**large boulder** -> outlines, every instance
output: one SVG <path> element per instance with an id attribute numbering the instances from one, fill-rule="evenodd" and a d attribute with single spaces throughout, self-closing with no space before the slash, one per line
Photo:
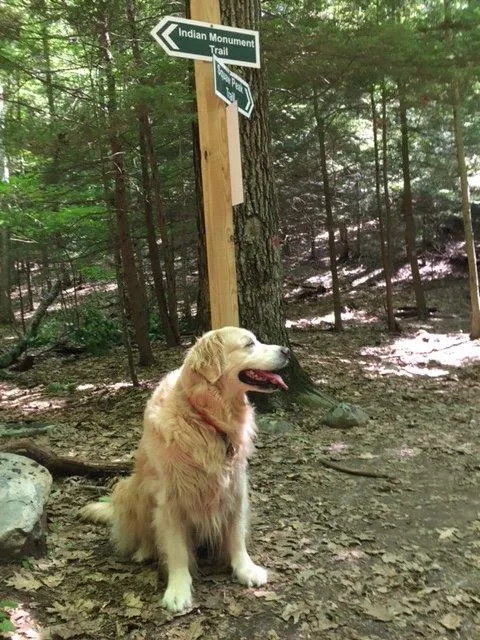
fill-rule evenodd
<path id="1" fill-rule="evenodd" d="M 52 477 L 48 470 L 38 463 L 23 456 L 11 453 L 0 453 L 0 562 L 4 563 L 26 556 L 33 556 L 38 557 L 46 552 L 46 512 L 45 507 L 50 493 L 52 482 Z"/>

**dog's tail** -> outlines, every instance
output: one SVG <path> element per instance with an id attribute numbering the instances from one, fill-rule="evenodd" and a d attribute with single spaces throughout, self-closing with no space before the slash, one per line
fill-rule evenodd
<path id="1" fill-rule="evenodd" d="M 114 511 L 112 501 L 100 501 L 89 503 L 79 511 L 81 519 L 97 523 L 101 523 L 110 524 L 113 520 Z"/>

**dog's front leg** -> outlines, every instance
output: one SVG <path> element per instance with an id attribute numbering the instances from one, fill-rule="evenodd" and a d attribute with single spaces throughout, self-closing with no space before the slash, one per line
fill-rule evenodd
<path id="1" fill-rule="evenodd" d="M 242 584 L 249 586 L 258 586 L 267 583 L 267 571 L 260 566 L 255 564 L 250 557 L 247 550 L 246 545 L 247 522 L 248 516 L 248 498 L 246 482 L 244 482 L 239 500 L 239 504 L 232 518 L 229 529 L 227 533 L 227 541 L 231 564 L 235 578 Z"/>
<path id="2" fill-rule="evenodd" d="M 160 557 L 165 557 L 168 573 L 168 584 L 161 604 L 172 612 L 178 612 L 191 606 L 192 602 L 191 587 L 192 581 L 189 569 L 189 557 L 187 535 L 185 528 L 177 517 L 170 514 L 166 515 L 158 509 L 155 518 L 157 542 Z"/>

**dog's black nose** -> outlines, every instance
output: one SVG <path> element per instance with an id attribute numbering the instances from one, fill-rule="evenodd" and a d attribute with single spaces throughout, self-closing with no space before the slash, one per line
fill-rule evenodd
<path id="1" fill-rule="evenodd" d="M 286 357 L 284 358 L 289 358 L 290 354 L 290 349 L 286 347 L 281 347 L 281 353 Z"/>

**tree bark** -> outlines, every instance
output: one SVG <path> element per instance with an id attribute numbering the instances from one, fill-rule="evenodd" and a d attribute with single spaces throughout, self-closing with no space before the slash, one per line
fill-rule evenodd
<path id="1" fill-rule="evenodd" d="M 106 114 L 108 129 L 108 135 L 112 160 L 112 172 L 114 179 L 114 196 L 119 242 L 125 280 L 131 307 L 132 317 L 137 345 L 139 352 L 139 365 L 144 366 L 150 366 L 153 362 L 153 355 L 148 335 L 148 318 L 147 301 L 141 287 L 136 267 L 132 242 L 130 234 L 126 200 L 126 180 L 124 164 L 124 154 L 117 125 L 118 117 L 115 81 L 113 67 L 113 59 L 110 49 L 110 43 L 107 10 L 106 5 L 98 20 L 100 49 L 104 64 L 104 71 L 106 80 L 107 102 Z"/>
<path id="2" fill-rule="evenodd" d="M 28 311 L 33 311 L 34 307 L 33 298 L 33 294 L 31 280 L 31 264 L 28 259 L 26 262 L 26 279 L 27 289 L 28 307 Z"/>
<path id="3" fill-rule="evenodd" d="M 0 324 L 11 324 L 13 317 L 13 311 L 11 302 L 10 253 L 10 235 L 9 230 L 5 225 L 0 228 Z"/>
<path id="4" fill-rule="evenodd" d="M 393 287 L 392 283 L 393 265 L 392 236 L 391 209 L 388 175 L 388 157 L 387 134 L 386 92 L 384 83 L 381 91 L 382 111 L 382 171 L 385 215 L 385 226 L 386 256 L 390 294 L 387 290 L 387 297 L 391 297 L 391 300 L 387 300 L 387 305 L 388 325 L 395 328 L 391 330 L 399 330 L 393 314 Z M 392 310 L 393 324 L 390 314 L 390 309 Z"/>
<path id="5" fill-rule="evenodd" d="M 323 185 L 323 190 L 328 236 L 328 240 L 330 267 L 332 279 L 332 290 L 334 313 L 334 322 L 335 330 L 339 331 L 343 330 L 341 312 L 341 300 L 339 283 L 337 265 L 337 259 L 335 243 L 335 237 L 333 213 L 327 161 L 325 140 L 326 126 L 324 119 L 321 115 L 318 100 L 318 94 L 314 88 L 313 97 L 313 104 L 316 123 L 316 128 L 320 150 L 320 162 Z"/>
<path id="6" fill-rule="evenodd" d="M 427 315 L 427 309 L 425 296 L 421 280 L 416 249 L 416 238 L 411 186 L 409 148 L 409 137 L 405 89 L 403 84 L 399 81 L 398 85 L 399 105 L 399 109 L 401 132 L 401 152 L 402 158 L 403 192 L 402 205 L 405 227 L 405 236 L 407 257 L 411 269 L 412 279 L 419 319 L 426 319 Z"/>
<path id="7" fill-rule="evenodd" d="M 378 220 L 379 224 L 381 257 L 386 287 L 385 300 L 385 306 L 387 313 L 387 320 L 388 330 L 393 333 L 396 329 L 397 325 L 394 315 L 392 285 L 391 276 L 391 268 L 388 251 L 384 216 L 383 214 L 381 192 L 381 176 L 379 156 L 377 125 L 377 115 L 375 103 L 375 93 L 373 85 L 370 92 L 371 106 L 371 112 L 373 133 L 374 147 L 375 181 L 375 188 Z M 385 167 L 386 157 L 384 148 L 383 166 Z"/>
<path id="8" fill-rule="evenodd" d="M 452 100 L 454 132 L 458 173 L 460 182 L 462 209 L 465 237 L 465 244 L 467 256 L 469 277 L 469 286 L 471 307 L 470 320 L 470 336 L 472 340 L 480 338 L 480 305 L 479 282 L 471 214 L 471 210 L 469 198 L 469 190 L 464 146 L 460 96 L 458 79 L 455 76 L 452 82 Z"/>
<path id="9" fill-rule="evenodd" d="M 139 126 L 139 138 L 143 201 L 146 226 L 149 257 L 151 266 L 155 292 L 160 319 L 165 335 L 168 346 L 179 345 L 178 318 L 176 300 L 174 270 L 172 284 L 172 273 L 173 267 L 170 263 L 166 269 L 168 275 L 167 286 L 169 294 L 167 299 L 163 278 L 160 255 L 157 243 L 152 203 L 155 204 L 163 248 L 167 247 L 167 255 L 165 255 L 165 265 L 171 258 L 171 250 L 169 250 L 169 239 L 166 229 L 160 191 L 161 187 L 154 148 L 153 135 L 147 107 L 142 101 L 136 103 L 136 113 Z M 129 27 L 133 59 L 139 72 L 144 66 L 140 51 L 136 22 L 136 11 L 135 0 L 125 0 L 126 15 Z"/>
<path id="10" fill-rule="evenodd" d="M 241 117 L 242 162 L 245 202 L 235 208 L 236 262 L 238 282 L 240 325 L 250 329 L 263 341 L 283 345 L 290 345 L 285 327 L 285 312 L 282 290 L 282 271 L 279 245 L 276 240 L 279 226 L 277 201 L 274 182 L 274 174 L 270 146 L 270 134 L 268 116 L 268 94 L 265 75 L 265 68 L 263 64 L 260 69 L 244 68 L 243 75 L 251 89 L 255 105 L 250 119 Z M 260 18 L 260 0 L 221 0 L 222 23 L 249 29 L 258 29 Z M 291 364 L 284 374 L 291 392 L 295 394 L 313 390 L 313 385 L 292 353 Z M 263 408 L 267 408 L 265 394 L 258 394 L 254 401 Z"/>
<path id="11" fill-rule="evenodd" d="M 11 285 L 10 264 L 10 234 L 8 226 L 4 225 L 0 227 L 0 324 L 10 324 L 13 318 L 13 314 L 10 289 Z M 7 156 L 5 147 L 4 132 L 5 107 L 4 92 L 3 86 L 0 83 L 0 182 L 9 182 L 9 174 Z"/>

